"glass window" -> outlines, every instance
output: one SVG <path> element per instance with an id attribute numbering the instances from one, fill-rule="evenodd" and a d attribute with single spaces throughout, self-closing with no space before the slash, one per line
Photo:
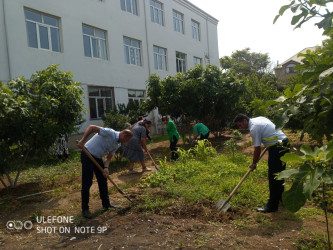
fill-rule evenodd
<path id="1" fill-rule="evenodd" d="M 176 11 L 173 11 L 173 17 L 174 31 L 184 34 L 184 29 L 183 18 L 183 14 L 180 13 Z"/>
<path id="2" fill-rule="evenodd" d="M 38 48 L 37 30 L 37 28 L 35 24 L 30 22 L 28 22 L 26 23 L 28 34 L 28 45 L 29 47 Z"/>
<path id="3" fill-rule="evenodd" d="M 295 73 L 295 68 L 296 64 L 290 64 L 286 66 L 286 73 Z"/>
<path id="4" fill-rule="evenodd" d="M 83 37 L 84 51 L 84 55 L 87 57 L 92 57 L 107 60 L 107 56 L 106 37 L 106 33 L 105 31 L 84 25 L 82 27 Z"/>
<path id="5" fill-rule="evenodd" d="M 131 64 L 139 66 L 142 66 L 141 59 L 141 43 L 140 41 L 129 38 L 124 37 L 123 39 L 124 49 L 125 63 L 127 64 Z"/>
<path id="6" fill-rule="evenodd" d="M 159 24 L 163 26 L 164 24 L 164 16 L 163 5 L 159 2 L 154 0 L 150 0 L 150 7 L 151 21 L 155 23 Z"/>
<path id="7" fill-rule="evenodd" d="M 137 4 L 137 0 L 120 0 L 121 9 L 124 11 L 126 11 L 135 15 L 138 15 Z"/>
<path id="8" fill-rule="evenodd" d="M 90 118 L 93 119 L 100 119 L 102 116 L 104 114 L 110 110 L 113 109 L 114 105 L 113 96 L 113 88 L 101 87 L 90 87 L 88 88 L 89 98 L 89 102 Z"/>
<path id="9" fill-rule="evenodd" d="M 186 72 L 186 55 L 182 53 L 178 52 L 176 52 L 176 68 L 177 72 L 184 72 L 182 73 Z"/>
<path id="10" fill-rule="evenodd" d="M 46 14 L 39 13 L 35 11 L 24 9 L 26 24 L 27 31 L 28 45 L 30 47 L 43 49 L 47 50 L 51 50 L 56 52 L 60 52 L 61 50 L 60 38 L 59 19 Z"/>
<path id="11" fill-rule="evenodd" d="M 202 64 L 202 59 L 198 57 L 193 57 L 194 66 L 198 64 Z"/>
<path id="12" fill-rule="evenodd" d="M 145 98 L 145 91 L 143 90 L 128 90 L 128 96 L 129 102 L 133 102 L 137 104 L 140 104 Z"/>
<path id="13" fill-rule="evenodd" d="M 192 21 L 192 38 L 196 40 L 200 41 L 200 31 L 199 27 L 200 29 L 199 23 L 193 20 Z"/>
<path id="14" fill-rule="evenodd" d="M 162 70 L 167 71 L 166 50 L 165 48 L 157 47 L 159 46 L 155 46 L 153 47 L 154 59 L 154 68 L 157 70 Z"/>

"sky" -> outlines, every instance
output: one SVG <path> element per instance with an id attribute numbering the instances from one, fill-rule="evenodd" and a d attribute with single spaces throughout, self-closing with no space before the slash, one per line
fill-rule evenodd
<path id="1" fill-rule="evenodd" d="M 292 14 L 289 9 L 273 25 L 273 20 L 278 13 L 281 6 L 289 4 L 290 0 L 187 0 L 220 21 L 217 26 L 218 34 L 219 57 L 227 56 L 231 56 L 233 51 L 250 48 L 250 52 L 263 53 L 268 54 L 274 67 L 278 62 L 282 63 L 305 48 L 323 44 L 322 41 L 328 38 L 322 35 L 323 31 L 317 28 L 314 24 L 318 19 L 309 23 L 304 23 L 301 28 L 295 29 L 291 24 Z"/>

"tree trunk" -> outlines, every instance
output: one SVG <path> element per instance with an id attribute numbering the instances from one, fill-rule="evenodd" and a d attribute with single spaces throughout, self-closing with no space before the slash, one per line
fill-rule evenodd
<path id="1" fill-rule="evenodd" d="M 11 187 L 14 187 L 12 180 L 8 172 L 6 170 L 5 175 L 6 175 L 8 180 Z"/>
<path id="2" fill-rule="evenodd" d="M 4 186 L 6 189 L 8 187 L 2 178 L 0 176 L 0 181 Z"/>

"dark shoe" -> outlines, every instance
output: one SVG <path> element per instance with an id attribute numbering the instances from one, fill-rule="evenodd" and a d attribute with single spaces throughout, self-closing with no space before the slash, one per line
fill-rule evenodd
<path id="1" fill-rule="evenodd" d="M 118 209 L 122 207 L 115 205 L 114 205 L 110 203 L 109 206 L 105 207 L 103 207 L 104 211 L 108 211 L 106 210 L 113 208 L 114 209 Z"/>
<path id="2" fill-rule="evenodd" d="M 261 208 L 259 208 L 258 207 L 257 212 L 266 213 L 270 213 L 278 211 L 278 208 L 277 207 L 273 207 L 268 205 L 265 206 Z"/>
<path id="3" fill-rule="evenodd" d="M 82 213 L 83 217 L 90 219 L 93 217 L 89 210 L 90 209 L 85 209 L 87 210 L 83 210 Z"/>

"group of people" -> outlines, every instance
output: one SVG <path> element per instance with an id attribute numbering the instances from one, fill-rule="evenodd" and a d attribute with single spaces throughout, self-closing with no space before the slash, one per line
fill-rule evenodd
<path id="1" fill-rule="evenodd" d="M 122 156 L 130 161 L 129 173 L 138 173 L 134 168 L 134 162 L 140 162 L 143 172 L 152 170 L 145 165 L 144 158 L 144 151 L 148 152 L 146 141 L 149 136 L 150 128 L 153 122 L 139 117 L 138 122 L 131 126 L 131 128 L 118 132 L 110 128 L 105 128 L 91 125 L 87 128 L 77 145 L 81 148 L 85 147 L 100 165 L 104 167 L 103 174 L 83 152 L 81 153 L 82 173 L 82 188 L 81 192 L 82 206 L 82 215 L 87 218 L 93 218 L 89 210 L 89 191 L 92 184 L 93 173 L 95 173 L 98 184 L 100 196 L 102 203 L 104 209 L 114 208 L 118 207 L 110 203 L 108 195 L 107 182 L 107 177 L 109 173 L 108 167 L 113 156 L 122 143 L 125 143 Z M 281 180 L 276 180 L 275 175 L 286 168 L 280 159 L 288 150 L 289 143 L 285 134 L 280 130 L 276 130 L 274 124 L 268 119 L 264 117 L 250 118 L 242 114 L 238 114 L 234 120 L 235 124 L 241 129 L 248 129 L 252 138 L 254 147 L 253 161 L 250 167 L 253 171 L 255 169 L 261 152 L 261 142 L 268 148 L 268 173 L 270 196 L 268 202 L 264 207 L 257 209 L 258 212 L 274 212 L 278 210 L 278 206 L 284 189 L 284 182 Z M 170 143 L 171 156 L 171 160 L 178 160 L 177 148 L 177 144 L 180 137 L 175 124 L 168 116 L 163 116 L 162 121 L 166 125 L 166 129 Z M 193 130 L 195 139 L 199 137 L 199 140 L 208 139 L 210 131 L 203 123 L 191 123 Z M 95 134 L 88 142 L 87 139 L 93 132 Z M 103 156 L 106 156 L 104 161 Z"/>

